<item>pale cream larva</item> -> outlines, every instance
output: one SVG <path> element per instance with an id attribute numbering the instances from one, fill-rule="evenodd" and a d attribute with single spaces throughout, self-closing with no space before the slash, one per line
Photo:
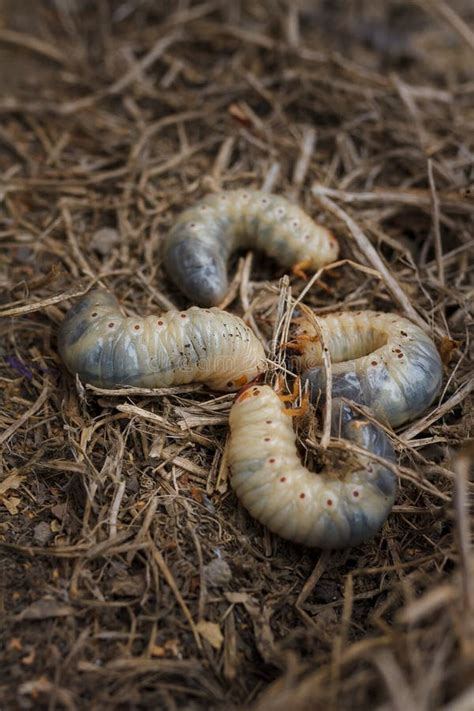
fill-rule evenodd
<path id="1" fill-rule="evenodd" d="M 236 390 L 265 369 L 265 357 L 262 345 L 252 332 L 240 318 L 219 309 L 202 309 L 193 307 L 185 311 L 170 311 L 162 315 L 151 315 L 144 318 L 122 316 L 116 297 L 103 290 L 94 290 L 82 298 L 70 309 L 61 325 L 58 340 L 60 354 L 68 370 L 86 383 L 105 388 L 130 385 L 142 387 L 160 387 L 197 382 L 205 383 L 212 389 L 224 391 Z"/>
<path id="2" fill-rule="evenodd" d="M 296 439 L 291 417 L 287 413 L 281 400 L 270 386 L 251 385 L 237 399 L 230 412 L 230 439 L 228 453 L 232 487 L 242 504 L 252 516 L 281 537 L 297 543 L 323 548 L 339 548 L 355 545 L 373 536 L 386 519 L 392 507 L 395 495 L 396 479 L 391 469 L 365 455 L 357 455 L 354 462 L 346 461 L 333 470 L 327 467 L 317 474 L 303 466 L 296 448 Z M 394 461 L 394 454 L 388 439 L 383 431 L 366 420 L 355 417 L 346 407 L 338 410 L 342 415 L 339 423 L 333 422 L 333 431 L 364 449 L 386 460 Z"/>
<path id="3" fill-rule="evenodd" d="M 439 391 L 442 380 L 442 363 L 434 342 L 423 330 L 406 319 L 395 314 L 370 311 L 344 312 L 318 318 L 318 323 L 332 360 L 332 395 L 336 398 L 341 397 L 370 407 L 377 419 L 393 426 L 398 426 L 413 419 L 424 411 L 433 401 Z M 301 353 L 301 365 L 304 380 L 309 382 L 313 403 L 325 396 L 325 371 L 323 365 L 321 340 L 312 320 L 303 318 L 295 342 L 297 348 Z"/>
<path id="4" fill-rule="evenodd" d="M 281 265 L 298 270 L 307 269 L 313 271 L 335 260 L 338 254 L 338 245 L 335 238 L 328 229 L 315 223 L 301 208 L 282 197 L 254 190 L 241 189 L 209 195 L 182 213 L 165 239 L 163 253 L 165 266 L 170 276 L 184 293 L 196 303 L 205 306 L 220 304 L 228 288 L 227 271 L 227 261 L 231 253 L 238 248 L 247 247 L 261 250 L 277 260 Z"/>

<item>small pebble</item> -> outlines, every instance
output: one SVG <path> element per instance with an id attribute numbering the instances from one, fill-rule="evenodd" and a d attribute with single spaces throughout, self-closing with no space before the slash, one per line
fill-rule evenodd
<path id="1" fill-rule="evenodd" d="M 35 526 L 34 533 L 34 539 L 38 544 L 43 545 L 47 543 L 52 537 L 52 532 L 48 523 L 44 521 L 42 521 Z"/>
<path id="2" fill-rule="evenodd" d="M 206 584 L 210 587 L 218 587 L 227 585 L 230 581 L 232 577 L 232 572 L 227 562 L 222 559 L 216 558 L 209 563 L 208 565 L 204 566 L 204 573 Z"/>
<path id="3" fill-rule="evenodd" d="M 92 248 L 103 256 L 107 256 L 120 241 L 119 232 L 114 228 L 108 227 L 104 227 L 95 232 L 91 239 L 90 245 Z"/>

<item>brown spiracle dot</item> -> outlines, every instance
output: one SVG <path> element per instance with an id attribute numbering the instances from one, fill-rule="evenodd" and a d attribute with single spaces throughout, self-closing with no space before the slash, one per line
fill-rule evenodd
<path id="1" fill-rule="evenodd" d="M 115 322 L 111 322 L 109 323 L 108 324 L 108 328 L 113 328 L 115 324 L 113 323 Z"/>
<path id="2" fill-rule="evenodd" d="M 266 424 L 272 424 L 272 420 L 268 420 L 267 419 Z"/>
<path id="3" fill-rule="evenodd" d="M 357 491 L 353 491 L 353 495 L 355 498 L 359 497 L 359 492 Z"/>
<path id="4" fill-rule="evenodd" d="M 157 323 L 158 326 L 161 326 L 165 323 L 161 320 L 158 320 Z"/>
<path id="5" fill-rule="evenodd" d="M 373 366 L 377 366 L 378 362 L 377 364 L 377 361 L 372 361 L 371 364 Z"/>
<path id="6" fill-rule="evenodd" d="M 92 319 L 93 318 L 97 317 L 98 313 L 97 312 L 93 312 L 91 315 Z"/>
<path id="7" fill-rule="evenodd" d="M 333 501 L 330 499 L 328 499 L 326 503 L 327 505 L 327 506 L 331 507 L 333 505 Z"/>
<path id="8" fill-rule="evenodd" d="M 233 381 L 228 381 L 226 385 L 228 386 L 226 387 L 232 387 L 233 385 Z"/>
<path id="9" fill-rule="evenodd" d="M 401 330 L 400 332 L 402 336 L 407 337 L 408 334 L 405 331 Z"/>
<path id="10" fill-rule="evenodd" d="M 276 459 L 275 458 L 271 458 L 267 461 L 271 464 L 275 463 Z"/>
<path id="11" fill-rule="evenodd" d="M 264 440 L 266 442 L 270 442 L 271 440 L 271 438 L 269 437 L 265 437 Z"/>
<path id="12" fill-rule="evenodd" d="M 304 241 L 309 241 L 310 239 L 310 234 L 305 234 L 303 238 Z"/>
<path id="13" fill-rule="evenodd" d="M 398 358 L 401 359 L 403 358 L 403 353 L 399 353 Z"/>
<path id="14" fill-rule="evenodd" d="M 284 476 L 283 475 L 280 479 L 280 483 L 281 481 L 282 483 L 286 481 L 286 477 Z"/>
<path id="15" fill-rule="evenodd" d="M 300 493 L 299 497 L 300 499 L 304 499 L 305 497 L 305 493 Z"/>
<path id="16" fill-rule="evenodd" d="M 184 313 L 181 313 L 180 316 L 182 319 L 186 319 L 187 317 L 188 316 Z"/>
<path id="17" fill-rule="evenodd" d="M 134 326 L 134 330 L 137 331 L 141 330 L 140 329 L 140 325 L 139 324 L 135 324 Z"/>

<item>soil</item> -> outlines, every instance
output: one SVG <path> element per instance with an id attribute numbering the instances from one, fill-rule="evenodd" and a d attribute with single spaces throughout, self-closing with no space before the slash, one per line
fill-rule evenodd
<path id="1" fill-rule="evenodd" d="M 0 0 L 0 649 L 0 709 L 38 709 L 293 710 L 461 711 L 474 708 L 474 585 L 469 512 L 473 450 L 472 394 L 474 114 L 474 7 L 466 0 L 315 1 L 227 0 L 156 2 L 149 0 Z M 73 300 L 95 283 L 115 291 L 127 312 L 141 314 L 189 305 L 161 268 L 160 243 L 179 212 L 209 191 L 245 186 L 277 192 L 297 202 L 339 238 L 342 261 L 305 283 L 258 253 L 236 255 L 229 266 L 234 279 L 226 308 L 244 317 L 268 347 L 274 375 L 285 371 L 285 346 L 272 335 L 304 288 L 304 302 L 318 313 L 367 308 L 398 312 L 423 324 L 436 340 L 444 362 L 443 389 L 426 415 L 390 434 L 398 455 L 399 490 L 392 514 L 376 538 L 350 550 L 321 553 L 282 541 L 249 517 L 234 498 L 223 457 L 232 396 L 186 387 L 148 391 L 99 392 L 75 381 L 63 368 L 55 345 L 58 326 Z M 321 448 L 322 416 L 313 412 L 297 420 L 301 453 L 314 468 L 342 456 L 336 442 Z"/>

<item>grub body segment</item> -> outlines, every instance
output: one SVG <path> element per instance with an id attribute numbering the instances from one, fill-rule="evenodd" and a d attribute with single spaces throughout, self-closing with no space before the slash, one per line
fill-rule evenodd
<path id="1" fill-rule="evenodd" d="M 280 536 L 297 543 L 324 548 L 339 548 L 355 545 L 373 536 L 383 523 L 391 510 L 395 495 L 395 476 L 389 468 L 365 455 L 358 455 L 355 461 L 344 463 L 337 471 L 327 467 L 319 473 L 313 473 L 302 465 L 296 446 L 296 438 L 291 418 L 285 411 L 284 405 L 270 386 L 253 386 L 236 400 L 230 415 L 230 438 L 228 454 L 231 473 L 231 484 L 239 500 L 252 516 Z M 351 413 L 350 417 L 342 418 L 338 425 L 338 433 L 369 452 L 390 461 L 394 461 L 394 453 L 385 434 L 366 420 L 360 420 Z"/>
<path id="2" fill-rule="evenodd" d="M 177 285 L 189 298 L 203 306 L 216 305 L 222 301 L 228 289 L 227 261 L 231 253 L 240 247 L 252 247 L 263 251 L 275 259 L 283 266 L 290 268 L 303 263 L 308 270 L 315 270 L 335 260 L 338 254 L 338 244 L 328 229 L 315 223 L 300 207 L 279 196 L 253 190 L 233 190 L 209 195 L 182 213 L 165 239 L 163 252 L 165 268 Z"/>
<path id="3" fill-rule="evenodd" d="M 123 316 L 116 298 L 104 290 L 94 290 L 77 302 L 67 314 L 60 328 L 58 340 L 60 354 L 68 370 L 85 382 L 99 387 L 108 388 L 130 385 L 142 387 L 163 387 L 201 381 L 213 389 L 228 391 L 236 390 L 265 369 L 265 357 L 263 347 L 253 333 L 240 318 L 215 308 L 207 310 L 193 307 L 185 311 L 171 311 L 161 315 L 151 315 L 144 318 Z"/>
<path id="4" fill-rule="evenodd" d="M 443 375 L 441 359 L 433 341 L 423 330 L 406 319 L 395 314 L 370 311 L 346 312 L 317 318 L 332 364 L 332 397 L 343 397 L 371 408 L 376 418 L 380 421 L 395 427 L 414 419 L 430 406 L 440 389 Z M 303 380 L 309 383 L 312 400 L 316 403 L 324 398 L 325 380 L 320 337 L 311 319 L 301 319 L 297 337 L 301 350 L 300 366 L 303 374 Z"/>

